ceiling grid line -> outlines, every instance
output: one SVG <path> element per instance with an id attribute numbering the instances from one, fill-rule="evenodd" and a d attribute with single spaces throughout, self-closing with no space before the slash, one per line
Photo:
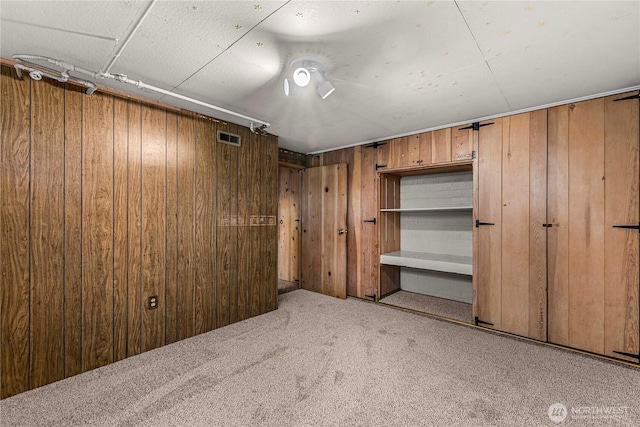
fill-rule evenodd
<path id="1" fill-rule="evenodd" d="M 485 64 L 495 83 L 503 99 L 508 106 L 511 111 L 513 109 L 494 73 L 480 46 L 478 41 L 469 24 L 467 20 L 459 6 L 458 1 L 459 0 L 455 0 L 454 2 L 459 13 L 470 33 L 476 45 L 479 52 L 482 56 Z"/>
<path id="2" fill-rule="evenodd" d="M 172 91 L 178 88 L 213 62 L 217 59 L 224 54 L 236 44 L 269 18 L 291 2 L 293 0 L 287 0 L 287 1 L 268 15 L 253 26 L 238 38 L 235 40 L 221 52 L 219 53 L 213 58 L 190 75 L 177 85 L 170 90 Z"/>

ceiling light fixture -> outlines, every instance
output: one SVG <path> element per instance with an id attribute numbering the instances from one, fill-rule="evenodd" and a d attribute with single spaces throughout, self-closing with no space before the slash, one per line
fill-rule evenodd
<path id="1" fill-rule="evenodd" d="M 317 91 L 323 100 L 336 90 L 332 83 L 324 78 L 324 74 L 327 68 L 325 64 L 317 58 L 311 57 L 301 57 L 293 60 L 290 65 L 292 72 L 292 78 L 284 78 L 284 91 L 286 96 L 291 96 L 296 95 L 298 88 L 307 87 L 313 77 L 317 85 Z"/>

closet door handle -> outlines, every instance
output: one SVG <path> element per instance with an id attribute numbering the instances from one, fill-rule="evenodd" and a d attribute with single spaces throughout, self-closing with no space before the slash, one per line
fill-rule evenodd
<path id="1" fill-rule="evenodd" d="M 630 229 L 634 229 L 639 231 L 640 233 L 640 223 L 637 225 L 614 225 L 613 228 Z"/>
<path id="2" fill-rule="evenodd" d="M 480 220 L 476 220 L 475 224 L 475 228 L 476 227 L 488 225 L 495 225 L 494 223 L 488 222 L 481 222 Z"/>

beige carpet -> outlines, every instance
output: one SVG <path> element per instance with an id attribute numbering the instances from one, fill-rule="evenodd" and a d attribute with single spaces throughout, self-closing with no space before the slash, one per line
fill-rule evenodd
<path id="1" fill-rule="evenodd" d="M 408 309 L 435 315 L 468 323 L 473 323 L 473 318 L 472 305 L 461 302 L 401 290 L 390 295 L 380 300 L 380 302 L 397 307 Z"/>
<path id="2" fill-rule="evenodd" d="M 278 284 L 278 295 L 296 290 L 297 290 L 301 287 L 296 283 L 289 282 L 283 281 L 279 281 Z"/>
<path id="3" fill-rule="evenodd" d="M 640 425 L 640 370 L 634 369 L 557 349 L 513 339 L 355 299 L 340 300 L 302 290 L 281 294 L 279 310 L 0 401 L 1 426 L 56 426 L 77 425 L 106 426 L 517 426 L 551 426 L 548 409 L 554 403 L 563 403 L 570 412 L 563 426 Z M 611 407 L 624 414 L 606 418 L 590 412 L 611 411 Z"/>

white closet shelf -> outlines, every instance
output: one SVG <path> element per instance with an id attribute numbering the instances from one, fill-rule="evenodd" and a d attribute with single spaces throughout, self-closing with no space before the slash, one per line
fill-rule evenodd
<path id="1" fill-rule="evenodd" d="M 383 208 L 379 210 L 382 212 L 436 212 L 441 211 L 439 212 L 454 211 L 470 211 L 474 208 L 471 206 L 461 206 L 459 207 L 442 207 L 420 208 L 405 208 L 387 209 Z"/>
<path id="2" fill-rule="evenodd" d="M 472 256 L 463 256 L 443 254 L 437 254 L 421 252 L 405 251 L 401 250 L 380 255 L 380 262 L 381 264 L 445 272 L 467 275 L 472 275 Z"/>

